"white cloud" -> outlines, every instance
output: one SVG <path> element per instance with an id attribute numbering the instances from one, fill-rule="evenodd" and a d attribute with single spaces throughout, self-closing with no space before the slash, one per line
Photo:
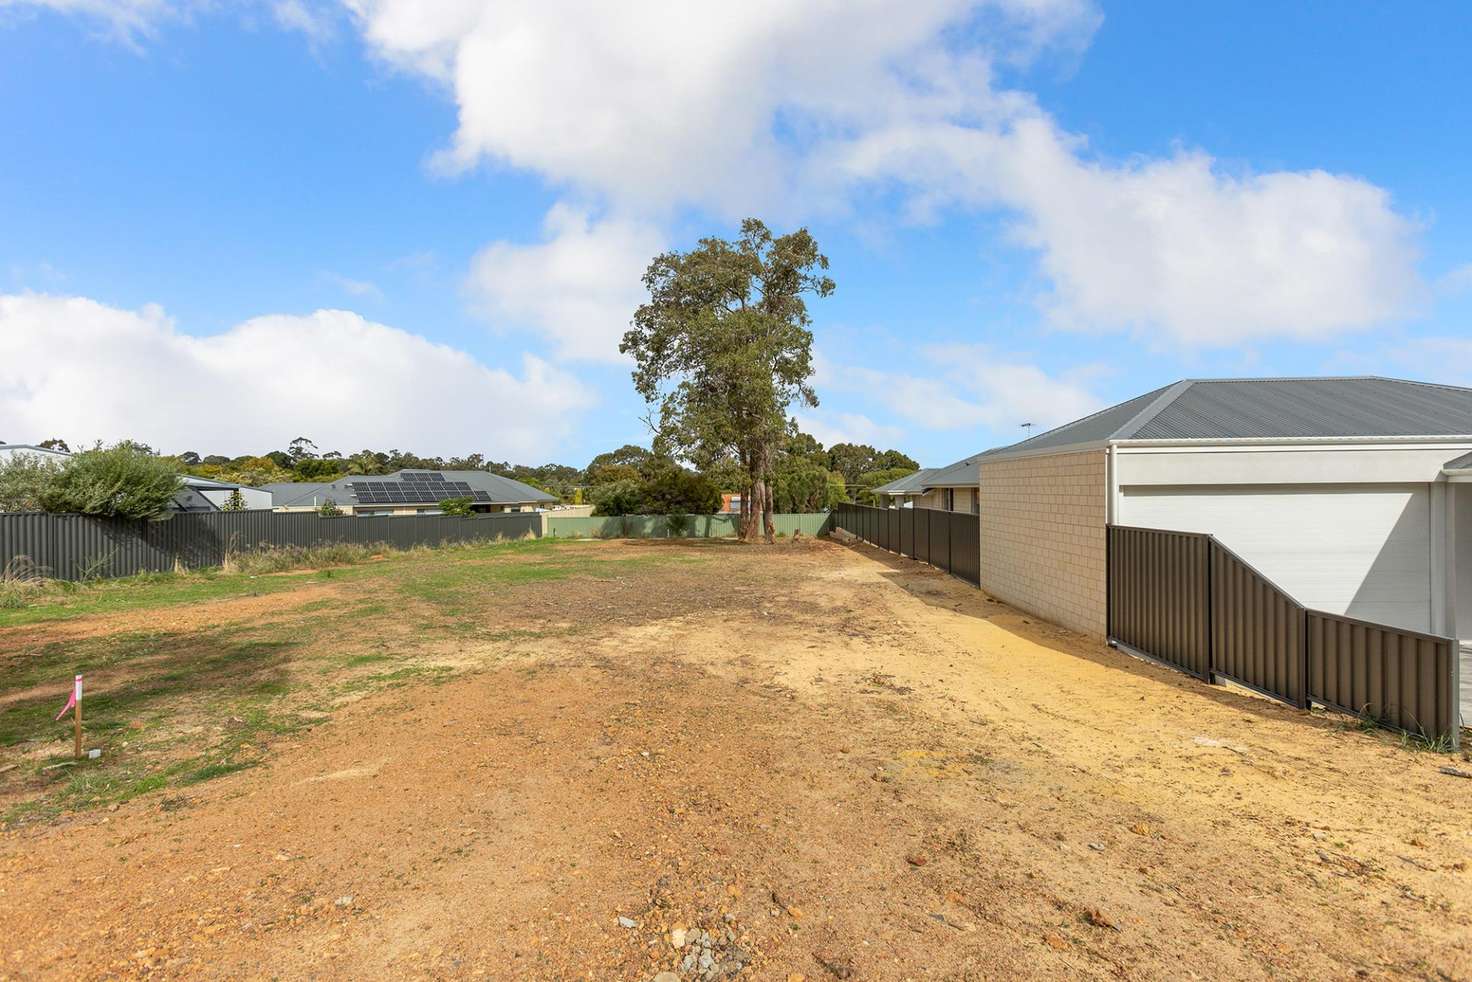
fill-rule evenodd
<path id="1" fill-rule="evenodd" d="M 1207 154 L 1183 152 L 1171 158 L 1113 166 L 1089 160 L 1081 141 L 1059 130 L 1047 116 L 1027 111 L 997 129 L 970 128 L 944 122 L 879 131 L 829 151 L 831 161 L 856 181 L 901 180 L 911 184 L 925 210 L 956 203 L 973 207 L 998 206 L 1015 212 L 1017 240 L 1037 251 L 1055 290 L 1046 301 L 1060 326 L 1084 330 L 1141 329 L 1183 344 L 1228 345 L 1268 337 L 1319 339 L 1386 321 L 1414 308 L 1424 290 L 1416 271 L 1416 226 L 1393 211 L 1386 192 L 1362 180 L 1318 171 L 1232 176 L 1221 172 Z"/>
<path id="2" fill-rule="evenodd" d="M 544 0 L 340 0 L 370 49 L 388 63 L 440 83 L 458 107 L 458 125 L 436 159 L 452 171 L 487 163 L 524 170 L 618 218 L 594 223 L 564 204 L 548 215 L 549 241 L 533 247 L 497 242 L 477 259 L 472 288 L 493 315 L 529 322 L 578 357 L 611 357 L 608 311 L 625 302 L 609 277 L 642 267 L 659 230 L 684 208 L 729 219 L 759 213 L 780 224 L 843 213 L 894 192 L 909 220 L 926 220 L 949 208 L 1009 213 L 1017 242 L 1036 253 L 1050 287 L 1038 300 L 1063 329 L 1126 332 L 1176 345 L 1223 346 L 1271 338 L 1319 340 L 1394 320 L 1416 309 L 1428 291 L 1417 272 L 1419 228 L 1396 211 L 1386 191 L 1363 179 L 1317 170 L 1229 173 L 1202 150 L 1119 162 L 1098 159 L 1080 138 L 1063 130 L 1028 93 L 998 85 L 994 67 L 1028 62 L 1045 50 L 1081 51 L 1102 20 L 1093 0 L 760 0 L 724 5 L 655 0 L 631 4 L 586 4 Z M 93 17 L 131 35 L 192 0 L 33 0 Z M 324 9 L 303 0 L 269 0 L 280 22 L 308 25 L 324 22 Z M 516 283 L 487 266 L 492 260 L 522 274 Z"/>
<path id="3" fill-rule="evenodd" d="M 877 423 L 865 414 L 846 412 L 834 412 L 819 409 L 801 411 L 793 415 L 801 431 L 812 436 L 825 446 L 841 443 L 867 444 L 882 449 L 889 449 L 899 444 L 904 436 L 904 430 L 897 426 Z"/>
<path id="4" fill-rule="evenodd" d="M 382 299 L 383 295 L 382 290 L 372 281 L 356 279 L 331 272 L 322 273 L 323 279 L 332 284 L 345 293 L 356 298 L 367 299 Z"/>
<path id="5" fill-rule="evenodd" d="M 280 29 L 302 33 L 313 46 L 329 41 L 336 33 L 336 22 L 341 19 L 341 7 L 337 0 L 233 0 L 226 6 L 215 0 L 0 0 L 0 10 L 28 11 L 47 10 L 72 17 L 92 28 L 103 37 L 142 51 L 144 41 L 152 39 L 165 22 L 223 6 L 240 14 L 248 22 L 262 9 Z"/>
<path id="6" fill-rule="evenodd" d="M 441 160 L 458 169 L 486 160 L 519 168 L 654 222 L 687 205 L 728 217 L 755 212 L 795 219 L 844 210 L 864 190 L 897 189 L 915 220 L 955 207 L 1008 211 L 1019 242 L 1036 252 L 1053 289 L 1040 300 L 1062 327 L 1085 330 L 1130 330 L 1183 345 L 1224 345 L 1270 337 L 1320 339 L 1394 319 L 1415 308 L 1425 288 L 1416 272 L 1418 229 L 1395 211 L 1385 191 L 1361 179 L 1318 171 L 1227 174 L 1201 151 L 1118 163 L 1096 161 L 1080 139 L 1061 130 L 1027 93 L 996 87 L 991 66 L 1033 57 L 1045 46 L 1082 48 L 1102 19 L 1089 0 L 821 0 L 796 6 L 771 0 L 719 7 L 676 2 L 571 7 L 539 0 L 347 0 L 371 48 L 387 60 L 444 81 L 459 106 L 459 126 Z"/>
<path id="7" fill-rule="evenodd" d="M 574 415 L 589 404 L 586 391 L 575 378 L 534 357 L 524 356 L 518 373 L 483 364 L 465 352 L 342 310 L 320 310 L 305 316 L 276 314 L 254 318 L 213 336 L 197 337 L 179 332 L 157 305 L 131 312 L 79 297 L 0 294 L 0 417 L 12 442 L 63 434 L 70 440 L 134 438 L 167 450 L 235 454 L 271 449 L 300 434 L 342 452 L 397 447 L 427 454 L 486 453 L 488 457 L 539 460 L 571 427 Z"/>
<path id="8" fill-rule="evenodd" d="M 75 17 L 89 24 L 101 28 L 103 35 L 130 44 L 135 44 L 141 39 L 152 35 L 160 21 L 184 11 L 193 4 L 192 0 L 0 0 L 0 10 L 48 10 Z"/>
<path id="9" fill-rule="evenodd" d="M 922 352 L 933 370 L 924 374 L 884 371 L 866 367 L 819 362 L 825 388 L 862 396 L 883 406 L 890 413 L 914 425 L 933 430 L 971 429 L 999 434 L 1005 441 L 1024 423 L 1033 423 L 1033 433 L 1091 414 L 1105 404 L 1089 388 L 1098 371 L 1090 367 L 1054 375 L 1029 362 L 982 345 L 955 344 L 928 347 Z"/>
<path id="10" fill-rule="evenodd" d="M 974 112 L 992 102 L 986 61 L 971 50 L 952 51 L 943 34 L 984 12 L 996 16 L 988 25 L 1018 25 L 1037 43 L 1059 31 L 1077 32 L 1076 12 L 1092 10 L 1081 0 L 818 0 L 801 4 L 770 0 L 724 5 L 652 0 L 635 4 L 574 4 L 534 0 L 346 0 L 372 50 L 395 65 L 423 72 L 450 85 L 459 108 L 459 126 L 442 159 L 450 167 L 467 168 L 485 159 L 536 172 L 552 181 L 657 213 L 685 203 L 712 208 L 731 217 L 787 200 L 792 174 L 810 142 L 894 116 Z"/>
<path id="11" fill-rule="evenodd" d="M 336 4 L 329 6 L 323 3 L 313 3 L 308 0 L 270 0 L 269 9 L 272 17 L 278 26 L 286 30 L 299 32 L 314 46 L 322 45 L 336 36 Z"/>
<path id="12" fill-rule="evenodd" d="M 1397 338 L 1382 347 L 1359 351 L 1342 351 L 1329 360 L 1325 370 L 1340 373 L 1363 373 L 1398 376 L 1420 381 L 1472 387 L 1472 337 L 1425 336 Z"/>
<path id="13" fill-rule="evenodd" d="M 500 240 L 486 247 L 473 258 L 466 286 L 475 304 L 488 318 L 504 327 L 508 322 L 534 328 L 553 342 L 559 357 L 619 361 L 618 345 L 638 305 L 647 298 L 640 281 L 649 262 L 663 247 L 659 231 L 642 223 L 617 219 L 592 220 L 587 213 L 560 203 L 550 210 L 544 222 L 545 242 L 525 246 Z"/>
<path id="14" fill-rule="evenodd" d="M 1443 275 L 1438 279 L 1436 284 L 1438 292 L 1444 295 L 1458 295 L 1472 291 L 1472 263 L 1467 263 L 1454 268 Z"/>

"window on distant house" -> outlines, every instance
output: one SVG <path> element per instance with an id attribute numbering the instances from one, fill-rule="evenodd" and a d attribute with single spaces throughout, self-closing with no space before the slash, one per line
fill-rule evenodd
<path id="1" fill-rule="evenodd" d="M 979 515 L 979 489 L 970 492 L 971 502 L 971 513 Z"/>
<path id="2" fill-rule="evenodd" d="M 954 498 L 955 488 L 945 488 L 943 494 L 943 502 L 944 510 L 949 511 L 954 511 Z"/>

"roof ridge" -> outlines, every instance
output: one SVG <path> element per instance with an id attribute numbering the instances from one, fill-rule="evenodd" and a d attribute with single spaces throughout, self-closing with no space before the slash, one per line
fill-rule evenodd
<path id="1" fill-rule="evenodd" d="M 1465 392 L 1472 391 L 1472 386 L 1462 386 L 1445 383 L 1370 374 L 1362 375 L 1297 375 L 1245 377 L 1241 376 L 1215 377 L 1194 377 L 1181 380 L 1193 383 L 1332 382 L 1353 381 L 1380 381 Z"/>
<path id="2" fill-rule="evenodd" d="M 1107 440 L 1127 439 L 1140 430 L 1189 389 L 1200 381 L 1195 379 L 1183 379 L 1167 386 L 1163 392 L 1142 410 L 1106 438 Z"/>

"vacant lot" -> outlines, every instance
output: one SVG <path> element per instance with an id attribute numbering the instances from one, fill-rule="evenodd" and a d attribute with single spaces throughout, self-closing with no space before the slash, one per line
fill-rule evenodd
<path id="1" fill-rule="evenodd" d="M 167 578 L 87 590 L 0 616 L 0 876 L 0 976 L 650 978 L 657 972 L 781 980 L 1040 977 L 1221 978 L 1472 978 L 1472 783 L 1438 771 L 1463 759 L 1406 750 L 1396 738 L 1187 680 L 1034 621 L 931 569 L 873 551 L 812 542 L 751 549 L 724 543 L 537 543 L 412 555 L 306 574 Z M 76 667 L 88 673 L 91 745 L 105 748 L 102 760 L 65 767 L 70 731 L 50 721 Z"/>

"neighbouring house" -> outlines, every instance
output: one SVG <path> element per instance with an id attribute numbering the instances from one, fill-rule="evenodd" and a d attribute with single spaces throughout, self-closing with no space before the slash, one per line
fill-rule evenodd
<path id="1" fill-rule="evenodd" d="M 237 484 L 206 479 L 184 474 L 181 479 L 182 486 L 175 497 L 172 510 L 177 512 L 198 513 L 224 510 L 233 492 L 239 491 L 246 510 L 269 510 L 272 506 L 270 494 L 263 490 Z M 72 456 L 66 452 L 31 445 L 13 444 L 0 444 L 0 463 L 9 457 L 23 454 L 60 463 Z"/>
<path id="2" fill-rule="evenodd" d="M 292 512 L 317 510 L 330 500 L 346 515 L 396 515 L 441 514 L 443 501 L 469 497 L 472 510 L 478 512 L 514 512 L 542 510 L 558 502 L 556 497 L 524 483 L 484 471 L 418 471 L 402 470 L 386 476 L 348 476 L 332 482 L 267 484 L 263 489 L 271 493 L 276 511 Z"/>
<path id="3" fill-rule="evenodd" d="M 0 443 L 0 464 L 15 456 L 24 455 L 46 460 L 53 460 L 59 463 L 65 460 L 70 454 L 63 451 L 54 450 L 34 445 L 20 444 L 8 444 Z"/>
<path id="4" fill-rule="evenodd" d="M 875 487 L 870 493 L 888 501 L 888 507 L 917 507 L 977 514 L 980 506 L 978 468 L 981 454 L 974 454 L 945 467 L 937 468 L 925 468 L 891 482 Z"/>
<path id="5" fill-rule="evenodd" d="M 721 492 L 722 504 L 717 514 L 739 514 L 741 509 L 742 495 L 740 492 Z"/>
<path id="6" fill-rule="evenodd" d="M 1106 633 L 1106 525 L 1113 524 L 1210 533 L 1305 606 L 1391 626 L 1461 638 L 1464 715 L 1472 673 L 1472 390 L 1382 377 L 1183 380 L 980 458 L 981 586 L 1000 599 L 1069 627 L 1097 635 Z"/>
<path id="7" fill-rule="evenodd" d="M 935 472 L 935 468 L 923 468 L 908 475 L 875 487 L 869 492 L 879 500 L 885 502 L 885 506 L 893 508 L 914 507 L 924 494 L 923 480 L 929 475 Z"/>
<path id="8" fill-rule="evenodd" d="M 929 471 L 921 482 L 923 492 L 916 504 L 920 507 L 977 514 L 980 508 L 979 487 L 979 463 L 981 454 L 974 454 L 947 466 Z"/>
<path id="9" fill-rule="evenodd" d="M 175 502 L 186 499 L 199 505 L 180 509 L 190 511 L 225 511 L 233 493 L 238 491 L 243 505 L 242 510 L 270 510 L 273 506 L 273 496 L 264 489 L 198 477 L 193 475 L 183 475 L 184 489 Z"/>

